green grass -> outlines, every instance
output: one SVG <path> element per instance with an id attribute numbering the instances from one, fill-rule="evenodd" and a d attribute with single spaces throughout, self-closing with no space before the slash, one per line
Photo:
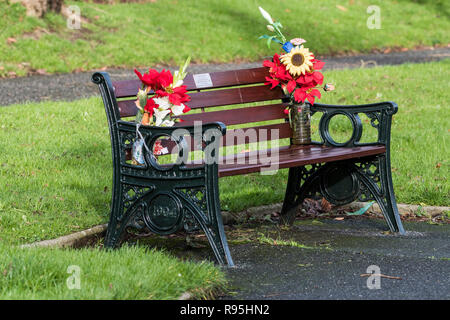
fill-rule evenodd
<path id="1" fill-rule="evenodd" d="M 0 244 L 0 299 L 132 299 L 175 299 L 185 292 L 190 292 L 195 298 L 207 298 L 219 290 L 225 288 L 226 282 L 223 273 L 211 263 L 182 262 L 161 251 L 151 250 L 136 246 L 132 247 L 123 247 L 117 250 L 82 249 L 84 250 L 39 248 L 29 249 L 21 249 Z M 79 274 L 79 290 L 74 280 Z"/>
<path id="2" fill-rule="evenodd" d="M 307 45 L 315 54 L 322 55 L 361 52 L 368 52 L 374 49 L 412 47 L 423 45 L 444 45 L 450 43 L 450 6 L 448 1 L 401 1 L 361 0 L 346 2 L 334 0 L 311 1 L 299 0 L 286 2 L 272 1 L 205 0 L 185 1 L 158 0 L 154 2 L 107 5 L 96 4 L 92 2 L 66 1 L 68 5 L 75 4 L 80 7 L 83 20 L 81 30 L 67 29 L 65 17 L 49 13 L 43 20 L 25 17 L 25 9 L 19 4 L 8 5 L 5 1 L 0 1 L 0 77 L 12 72 L 22 76 L 33 70 L 42 69 L 49 73 L 79 70 L 90 70 L 103 67 L 118 67 L 153 66 L 157 64 L 176 65 L 191 55 L 194 63 L 204 63 L 255 60 L 271 55 L 280 48 L 274 46 L 269 50 L 264 41 L 258 41 L 257 37 L 267 32 L 265 22 L 257 8 L 261 5 L 285 26 L 284 32 L 288 39 L 299 36 L 308 40 Z M 367 29 L 368 16 L 367 9 L 372 4 L 380 7 L 381 29 Z M 8 43 L 7 38 L 14 38 L 16 43 Z"/>
<path id="3" fill-rule="evenodd" d="M 0 242 L 15 244 L 47 239 L 83 229 L 96 224 L 107 222 L 111 197 L 111 179 L 112 173 L 110 143 L 105 114 L 100 98 L 94 97 L 72 102 L 56 102 L 34 103 L 0 108 L 0 188 L 2 192 L 0 199 Z M 400 111 L 394 116 L 392 131 L 392 166 L 394 186 L 398 202 L 432 205 L 450 205 L 449 197 L 450 185 L 448 181 L 449 165 L 448 159 L 449 149 L 450 110 L 447 105 L 450 100 L 449 80 L 450 60 L 440 62 L 325 72 L 326 81 L 335 83 L 337 88 L 335 92 L 323 95 L 321 103 L 338 104 L 361 104 L 387 100 L 396 101 Z M 237 211 L 253 206 L 279 202 L 283 199 L 287 178 L 287 170 L 280 170 L 277 174 L 267 176 L 256 174 L 220 179 L 221 204 L 223 209 Z M 335 129 L 338 135 L 344 134 L 345 125 L 335 125 Z M 317 127 L 314 123 L 315 132 L 317 136 Z"/>

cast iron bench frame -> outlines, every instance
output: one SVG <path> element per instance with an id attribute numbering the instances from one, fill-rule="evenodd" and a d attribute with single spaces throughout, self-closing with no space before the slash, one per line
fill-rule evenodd
<path id="1" fill-rule="evenodd" d="M 220 206 L 218 181 L 220 177 L 258 172 L 268 164 L 258 160 L 258 155 L 252 152 L 233 156 L 246 158 L 245 164 L 219 164 L 215 161 L 194 165 L 182 162 L 169 167 L 159 165 L 153 156 L 145 152 L 145 166 L 135 166 L 129 163 L 131 147 L 136 138 L 136 123 L 121 119 L 136 115 L 135 96 L 141 84 L 139 80 L 112 82 L 107 72 L 95 72 L 91 80 L 99 86 L 106 112 L 111 140 L 113 168 L 113 182 L 111 211 L 104 247 L 117 247 L 125 230 L 129 227 L 140 229 L 147 228 L 154 233 L 166 235 L 184 228 L 187 232 L 199 227 L 204 231 L 219 263 L 233 265 L 223 226 Z M 289 168 L 285 198 L 280 216 L 280 223 L 292 224 L 299 206 L 305 198 L 320 195 L 333 204 L 342 205 L 358 200 L 364 201 L 375 200 L 379 205 L 391 231 L 405 234 L 396 204 L 391 175 L 390 158 L 390 136 L 392 116 L 397 112 L 397 105 L 391 101 L 372 104 L 349 106 L 314 104 L 311 108 L 312 113 L 322 113 L 318 129 L 322 141 L 313 141 L 310 145 L 280 147 L 278 165 L 280 169 Z M 158 137 L 171 136 L 174 131 L 183 127 L 194 139 L 194 121 L 202 121 L 201 150 L 219 141 L 205 133 L 212 130 L 222 136 L 236 134 L 235 130 L 227 130 L 225 126 L 280 119 L 285 120 L 278 123 L 253 127 L 256 131 L 278 129 L 279 135 L 275 139 L 290 138 L 291 130 L 283 112 L 287 100 L 280 89 L 271 90 L 263 83 L 268 73 L 266 67 L 209 73 L 212 85 L 197 87 L 192 74 L 187 75 L 185 81 L 192 99 L 188 104 L 192 109 L 200 108 L 203 112 L 183 115 L 184 122 L 175 127 L 159 127 L 141 126 L 140 131 L 150 149 Z M 329 131 L 330 119 L 337 115 L 346 115 L 351 121 L 353 129 L 351 138 L 342 144 L 334 141 Z M 377 142 L 361 143 L 363 124 L 358 114 L 365 114 L 370 120 L 370 125 L 378 131 Z M 205 112 L 205 108 L 258 102 L 277 101 L 269 105 L 255 106 L 236 109 Z M 257 134 L 258 140 L 272 140 L 270 133 L 264 137 Z"/>

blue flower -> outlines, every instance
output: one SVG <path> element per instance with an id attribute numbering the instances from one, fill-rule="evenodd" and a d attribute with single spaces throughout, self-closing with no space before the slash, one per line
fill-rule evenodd
<path id="1" fill-rule="evenodd" d="M 294 47 L 292 43 L 288 41 L 287 43 L 286 41 L 282 47 L 288 54 Z"/>

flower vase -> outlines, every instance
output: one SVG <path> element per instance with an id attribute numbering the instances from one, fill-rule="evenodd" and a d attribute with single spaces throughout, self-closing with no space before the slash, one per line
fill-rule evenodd
<path id="1" fill-rule="evenodd" d="M 289 110 L 289 118 L 291 129 L 291 145 L 302 145 L 311 143 L 311 127 L 310 122 L 311 116 L 310 109 L 309 105 L 305 104 L 294 104 L 296 103 L 290 105 Z"/>

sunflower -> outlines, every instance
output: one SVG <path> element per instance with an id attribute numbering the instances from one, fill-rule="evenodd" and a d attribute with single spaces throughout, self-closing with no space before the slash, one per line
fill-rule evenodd
<path id="1" fill-rule="evenodd" d="M 290 74 L 294 76 L 298 76 L 307 72 L 310 72 L 313 66 L 312 60 L 315 59 L 310 51 L 309 53 L 309 49 L 302 46 L 297 46 L 288 53 L 283 55 L 280 60 L 286 67 Z"/>

